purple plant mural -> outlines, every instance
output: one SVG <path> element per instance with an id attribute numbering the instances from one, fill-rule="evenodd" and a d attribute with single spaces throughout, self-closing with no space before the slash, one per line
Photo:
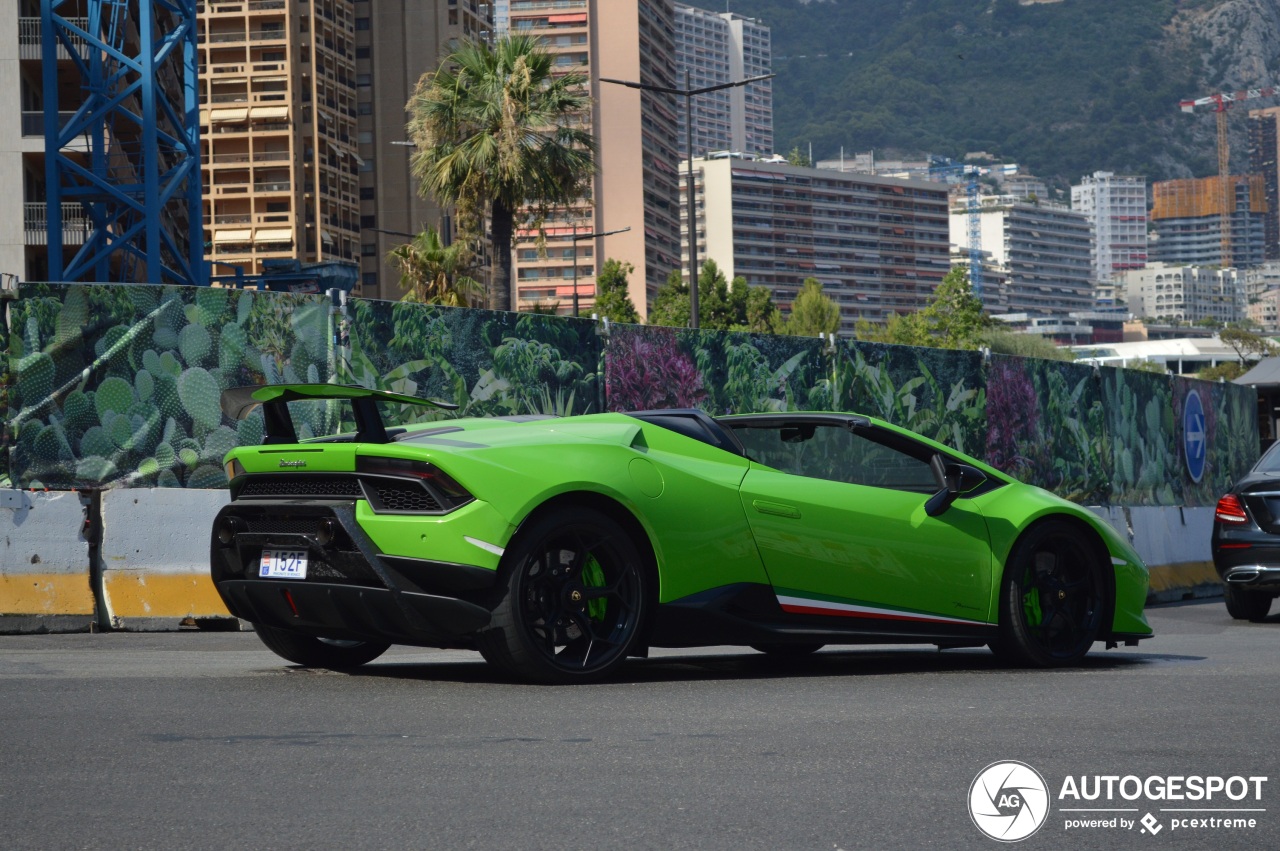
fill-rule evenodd
<path id="1" fill-rule="evenodd" d="M 680 349 L 674 329 L 654 327 L 616 327 L 605 351 L 607 408 L 612 411 L 630 411 L 666 407 L 696 407 L 706 396 L 701 376 L 692 358 Z"/>
<path id="2" fill-rule="evenodd" d="M 1020 448 L 1035 441 L 1039 431 L 1039 402 L 1033 380 L 1025 361 L 1019 358 L 992 358 L 988 370 L 986 398 L 988 426 L 985 461 L 999 469 L 1016 476 L 1029 465 Z"/>

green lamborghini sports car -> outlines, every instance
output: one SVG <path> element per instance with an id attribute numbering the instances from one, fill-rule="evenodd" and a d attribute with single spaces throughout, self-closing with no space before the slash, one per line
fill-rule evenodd
<path id="1" fill-rule="evenodd" d="M 1094 514 L 921 436 L 869 417 L 843 413 L 774 413 L 714 417 L 693 408 L 575 416 L 459 419 L 388 428 L 382 406 L 440 404 L 409 396 L 336 385 L 282 385 L 228 389 L 221 400 L 226 414 L 241 419 L 262 405 L 266 438 L 262 446 L 237 448 L 225 457 L 232 499 L 215 517 L 211 543 L 211 577 L 231 613 L 253 623 L 266 646 L 300 665 L 346 669 L 374 659 L 392 644 L 474 649 L 507 674 L 542 683 L 597 679 L 651 648 L 741 644 L 779 657 L 807 654 L 827 644 L 924 643 L 945 648 L 987 646 L 1015 665 L 1051 666 L 1076 664 L 1096 642 L 1132 645 L 1152 634 L 1143 614 L 1149 574 L 1134 549 Z M 355 433 L 298 440 L 291 405 L 351 404 Z"/>

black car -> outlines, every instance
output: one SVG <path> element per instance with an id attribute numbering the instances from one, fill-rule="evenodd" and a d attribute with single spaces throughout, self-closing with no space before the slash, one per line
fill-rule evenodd
<path id="1" fill-rule="evenodd" d="M 1215 567 L 1224 584 L 1226 605 L 1229 615 L 1238 620 L 1261 621 L 1267 617 L 1273 599 L 1280 595 L 1280 442 L 1269 448 L 1246 476 L 1217 502 L 1212 537 L 1212 550 Z"/>

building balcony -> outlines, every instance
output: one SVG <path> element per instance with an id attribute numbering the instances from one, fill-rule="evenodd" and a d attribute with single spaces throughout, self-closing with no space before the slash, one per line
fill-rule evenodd
<path id="1" fill-rule="evenodd" d="M 75 202 L 61 204 L 62 230 L 62 241 L 64 245 L 80 245 L 84 244 L 93 228 L 93 223 L 82 204 Z M 48 204 L 44 202 L 29 202 L 24 204 L 24 241 L 26 245 L 48 245 Z"/>
<path id="2" fill-rule="evenodd" d="M 210 2 L 202 2 L 197 4 L 197 12 L 198 16 L 211 15 L 233 14 L 238 15 L 247 12 L 255 13 L 272 12 L 283 12 L 286 7 L 286 0 L 214 0 Z"/>
<path id="3" fill-rule="evenodd" d="M 42 60 L 42 40 L 43 34 L 42 19 L 38 17 L 19 17 L 19 58 L 23 60 Z M 87 60 L 90 54 L 83 39 L 72 39 L 79 49 L 81 58 Z M 70 61 L 72 56 L 63 44 L 59 43 L 57 50 L 57 59 Z M 88 18 L 66 18 L 68 22 L 82 29 L 88 29 Z"/>

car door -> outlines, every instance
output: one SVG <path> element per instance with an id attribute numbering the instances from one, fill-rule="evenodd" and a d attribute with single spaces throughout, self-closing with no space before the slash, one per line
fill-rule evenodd
<path id="1" fill-rule="evenodd" d="M 989 622 L 992 569 L 989 536 L 983 516 L 967 499 L 959 499 L 937 517 L 927 516 L 924 503 L 940 486 L 928 460 L 936 451 L 890 430 L 872 426 L 866 418 L 825 415 L 736 417 L 721 421 L 733 429 L 753 462 L 740 487 L 744 508 L 772 585 L 785 610 L 800 613 L 914 621 L 937 624 Z"/>

